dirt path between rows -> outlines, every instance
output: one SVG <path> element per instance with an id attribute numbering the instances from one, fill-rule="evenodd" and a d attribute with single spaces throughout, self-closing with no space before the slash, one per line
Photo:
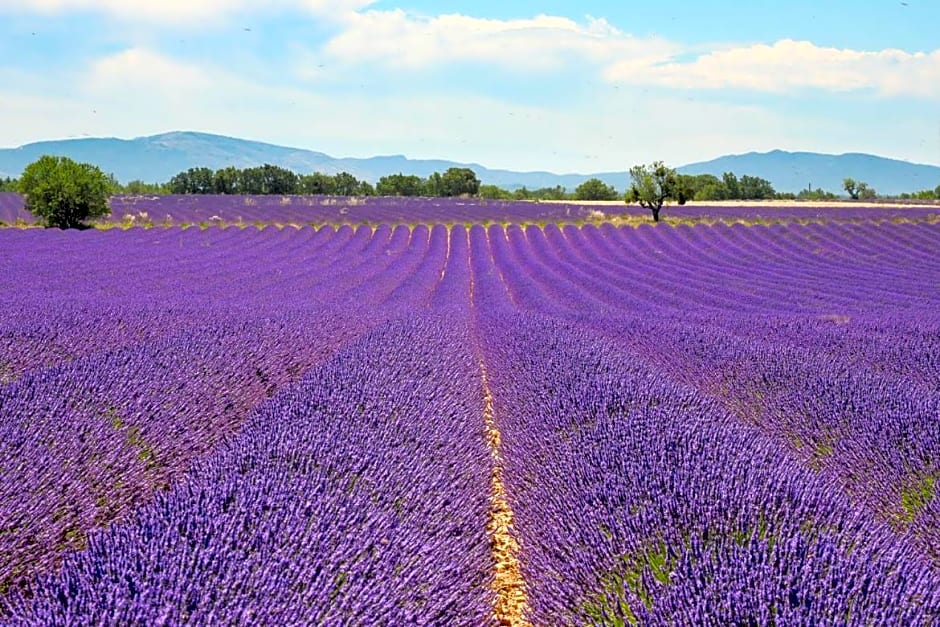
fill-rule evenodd
<path id="1" fill-rule="evenodd" d="M 495 577 L 493 585 L 496 596 L 494 613 L 499 625 L 518 627 L 531 625 L 525 617 L 528 607 L 526 589 L 518 557 L 520 546 L 511 532 L 513 525 L 513 513 L 508 503 L 503 482 L 503 464 L 501 450 L 501 434 L 495 421 L 492 395 L 489 388 L 486 367 L 481 360 L 480 365 L 484 394 L 484 419 L 487 441 L 492 459 L 490 520 L 487 529 L 495 564 Z"/>

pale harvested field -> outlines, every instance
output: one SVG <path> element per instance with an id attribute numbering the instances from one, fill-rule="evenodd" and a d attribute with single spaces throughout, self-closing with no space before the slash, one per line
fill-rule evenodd
<path id="1" fill-rule="evenodd" d="M 839 208 L 853 207 L 858 208 L 929 208 L 933 207 L 940 208 L 940 203 L 932 203 L 928 201 L 920 201 L 916 203 L 869 202 L 859 201 L 803 201 L 781 200 L 733 200 L 731 201 L 691 201 L 684 206 L 695 207 L 726 207 L 749 206 L 790 208 L 799 207 L 814 208 L 818 207 Z M 565 200 L 539 200 L 543 203 L 574 204 L 588 206 L 611 207 L 620 207 L 627 206 L 641 208 L 638 203 L 626 204 L 622 200 L 602 201 Z M 676 203 L 667 203 L 664 207 L 676 206 Z"/>

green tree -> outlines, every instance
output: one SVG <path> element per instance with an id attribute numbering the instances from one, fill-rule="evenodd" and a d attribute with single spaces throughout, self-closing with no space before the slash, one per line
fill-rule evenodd
<path id="1" fill-rule="evenodd" d="M 469 168 L 464 168 L 452 167 L 445 171 L 441 177 L 440 181 L 441 189 L 441 195 L 446 197 L 467 196 L 474 196 L 479 192 L 480 182 L 473 170 Z"/>
<path id="2" fill-rule="evenodd" d="M 292 171 L 282 167 L 265 163 L 260 167 L 261 190 L 259 193 L 266 195 L 283 195 L 296 194 L 298 189 L 298 175 Z"/>
<path id="3" fill-rule="evenodd" d="M 337 174 L 333 177 L 334 183 L 334 189 L 333 193 L 342 196 L 355 196 L 360 187 L 360 181 L 353 175 L 345 171 Z"/>
<path id="4" fill-rule="evenodd" d="M 937 199 L 937 194 L 936 196 L 935 190 L 925 189 L 927 190 L 920 190 L 913 193 L 902 194 L 901 198 L 909 199 L 924 200 L 930 200 Z"/>
<path id="5" fill-rule="evenodd" d="M 643 207 L 651 211 L 654 222 L 658 222 L 662 206 L 668 198 L 675 198 L 678 183 L 677 174 L 675 170 L 666 166 L 662 161 L 656 161 L 649 165 L 635 165 L 630 169 L 631 185 L 625 199 L 629 202 L 637 202 Z"/>
<path id="6" fill-rule="evenodd" d="M 253 195 L 259 195 L 264 194 L 265 185 L 264 178 L 264 173 L 261 167 L 253 167 L 243 169 L 239 171 L 239 179 L 238 186 L 240 194 Z"/>
<path id="7" fill-rule="evenodd" d="M 843 179 L 843 188 L 848 194 L 851 199 L 856 200 L 859 198 L 858 189 L 858 184 L 853 178 L 847 177 Z"/>
<path id="8" fill-rule="evenodd" d="M 872 200 L 877 198 L 877 192 L 873 188 L 869 187 L 867 183 L 861 182 L 858 185 L 857 193 L 857 197 L 862 200 Z"/>
<path id="9" fill-rule="evenodd" d="M 425 182 L 418 175 L 406 175 L 399 173 L 381 177 L 378 181 L 376 187 L 376 193 L 381 196 L 420 196 L 425 189 Z"/>
<path id="10" fill-rule="evenodd" d="M 566 188 L 560 185 L 557 185 L 553 187 L 545 187 L 536 189 L 529 192 L 530 197 L 539 200 L 565 200 L 569 198 Z"/>
<path id="11" fill-rule="evenodd" d="M 828 192 L 820 188 L 813 189 L 809 186 L 799 192 L 796 197 L 797 200 L 835 200 L 839 197 L 832 192 Z"/>
<path id="12" fill-rule="evenodd" d="M 106 176 L 108 183 L 108 195 L 110 196 L 122 193 L 123 187 L 117 179 L 113 173 L 108 173 L 104 176 Z"/>
<path id="13" fill-rule="evenodd" d="M 721 182 L 716 176 L 709 174 L 693 175 L 677 174 L 677 181 L 685 196 L 689 200 L 716 200 L 720 198 L 711 197 L 722 193 L 716 190 L 721 190 Z"/>
<path id="14" fill-rule="evenodd" d="M 166 185 L 158 183 L 150 183 L 135 179 L 124 185 L 120 186 L 119 193 L 130 195 L 160 195 L 167 194 Z"/>
<path id="15" fill-rule="evenodd" d="M 213 181 L 214 177 L 214 173 L 211 169 L 203 167 L 191 168 L 172 177 L 168 184 L 171 193 L 176 194 L 209 194 L 213 193 L 214 189 Z"/>
<path id="16" fill-rule="evenodd" d="M 444 180 L 440 172 L 434 172 L 425 180 L 423 187 L 422 195 L 432 197 L 441 197 L 445 196 Z"/>
<path id="17" fill-rule="evenodd" d="M 616 189 L 597 178 L 590 178 L 579 185 L 575 190 L 575 198 L 578 200 L 586 200 L 590 201 L 597 200 L 616 200 L 619 195 Z"/>
<path id="18" fill-rule="evenodd" d="M 299 178 L 297 174 L 287 169 L 274 165 L 265 163 L 261 166 L 241 170 L 239 180 L 239 193 L 254 195 L 283 195 L 296 194 L 299 187 Z"/>
<path id="19" fill-rule="evenodd" d="M 367 181 L 361 180 L 359 183 L 355 192 L 355 196 L 375 196 L 376 192 L 374 186 Z"/>
<path id="20" fill-rule="evenodd" d="M 213 192 L 216 194 L 238 194 L 240 191 L 240 184 L 241 172 L 233 166 L 229 166 L 224 168 L 216 170 L 213 175 Z"/>
<path id="21" fill-rule="evenodd" d="M 19 190 L 25 197 L 27 210 L 39 217 L 50 227 L 67 228 L 80 228 L 89 219 L 110 215 L 108 200 L 111 182 L 108 177 L 96 166 L 86 163 L 78 163 L 66 157 L 58 157 L 46 155 L 26 167 L 19 182 Z"/>
<path id="22" fill-rule="evenodd" d="M 716 176 L 711 174 L 689 175 L 677 174 L 677 180 L 687 199 L 693 200 L 704 201 L 724 200 L 727 199 L 728 193 L 722 181 Z"/>
<path id="23" fill-rule="evenodd" d="M 302 175 L 299 180 L 299 186 L 300 192 L 304 194 L 325 195 L 335 194 L 335 182 L 333 177 L 327 174 L 320 172 L 313 172 L 312 174 L 306 175 Z"/>
<path id="24" fill-rule="evenodd" d="M 745 200 L 768 200 L 776 197 L 776 193 L 770 181 L 756 176 L 744 175 L 738 180 L 739 185 L 738 187 L 740 199 Z"/>
<path id="25" fill-rule="evenodd" d="M 843 179 L 843 187 L 851 199 L 856 200 L 870 200 L 877 197 L 877 192 L 873 189 L 869 187 L 867 183 L 855 180 L 847 177 Z"/>
<path id="26" fill-rule="evenodd" d="M 203 167 L 189 169 L 190 177 L 191 191 L 188 193 L 197 194 L 212 194 L 214 187 L 213 185 L 214 173 L 210 168 Z"/>
<path id="27" fill-rule="evenodd" d="M 483 199 L 504 200 L 509 200 L 513 198 L 513 194 L 509 191 L 501 188 L 495 185 L 481 185 L 478 191 L 478 196 Z"/>
<path id="28" fill-rule="evenodd" d="M 722 184 L 725 190 L 726 198 L 730 200 L 737 200 L 742 198 L 739 180 L 733 172 L 725 172 L 722 176 Z"/>
<path id="29" fill-rule="evenodd" d="M 0 180 L 0 192 L 13 192 L 17 191 L 18 187 L 18 180 L 8 177 L 7 177 Z"/>

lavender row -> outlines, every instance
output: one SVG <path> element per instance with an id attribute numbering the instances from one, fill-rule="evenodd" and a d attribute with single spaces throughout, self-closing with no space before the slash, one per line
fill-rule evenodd
<path id="1" fill-rule="evenodd" d="M 382 224 L 441 223 L 495 221 L 512 221 L 583 220 L 595 216 L 596 208 L 572 203 L 565 204 L 454 198 L 405 198 L 389 197 L 367 198 L 319 196 L 256 196 L 171 195 L 150 197 L 116 196 L 110 202 L 112 212 L 108 222 L 166 226 L 185 224 L 322 224 L 363 223 Z M 35 218 L 23 208 L 23 199 L 16 194 L 0 194 L 0 220 L 10 225 L 19 220 L 29 224 L 35 222 Z M 629 212 L 628 206 L 617 207 L 617 213 Z"/>
<path id="2" fill-rule="evenodd" d="M 940 322 L 937 293 L 929 288 L 940 275 L 940 264 L 910 236 L 912 225 L 876 227 L 828 226 L 773 228 L 716 227 L 700 234 L 689 228 L 663 233 L 647 228 L 628 235 L 606 226 L 604 239 L 592 228 L 490 228 L 489 237 L 497 264 L 503 268 L 507 290 L 518 295 L 522 308 L 570 317 L 707 394 L 750 424 L 758 424 L 804 466 L 833 477 L 849 499 L 866 506 L 877 519 L 891 521 L 901 533 L 913 533 L 924 552 L 939 564 L 937 486 L 940 481 L 940 448 L 935 416 L 940 415 Z M 903 229 L 908 244 L 870 262 L 862 252 L 894 240 Z M 853 251 L 853 255 L 817 260 L 810 251 L 820 247 Z M 755 235 L 752 248 L 729 245 L 730 235 Z M 937 236 L 936 227 L 918 227 L 924 240 Z M 808 307 L 803 300 L 811 288 L 819 294 Z M 696 262 L 694 274 L 686 276 L 680 267 Z M 786 234 L 796 245 L 779 242 Z M 683 278 L 669 282 L 669 271 Z M 671 270 L 670 259 L 683 265 Z"/>
<path id="3" fill-rule="evenodd" d="M 147 197 L 135 196 L 115 196 L 110 201 L 112 212 L 108 220 L 112 222 L 147 225 L 214 224 L 228 223 L 261 224 L 382 223 L 387 224 L 477 222 L 575 222 L 617 215 L 646 217 L 649 213 L 640 207 L 623 203 L 596 205 L 591 204 L 450 198 L 283 196 L 168 195 Z M 707 219 L 768 221 L 783 220 L 836 220 L 845 221 L 931 219 L 940 216 L 940 208 L 933 206 L 896 207 L 801 205 L 774 206 L 765 204 L 710 206 L 709 205 L 667 206 L 664 216 L 684 219 Z M 7 224 L 36 222 L 34 217 L 24 209 L 23 199 L 15 194 L 3 192 L 0 196 L 0 221 Z"/>
<path id="4" fill-rule="evenodd" d="M 919 248 L 911 237 L 906 247 L 886 247 L 904 227 L 789 229 L 790 236 L 822 231 L 826 237 L 805 240 L 815 246 L 851 251 L 848 264 L 842 256 L 802 269 L 813 256 L 804 248 L 791 249 L 781 260 L 795 277 L 818 282 L 820 296 L 814 304 L 819 313 L 807 315 L 804 307 L 788 313 L 784 291 L 791 290 L 776 259 L 760 261 L 754 256 L 747 267 L 748 280 L 765 273 L 768 287 L 761 300 L 775 303 L 774 318 L 755 318 L 726 312 L 679 316 L 665 311 L 655 318 L 665 324 L 642 323 L 645 352 L 686 381 L 715 396 L 747 422 L 760 424 L 788 447 L 792 456 L 811 468 L 835 476 L 847 496 L 867 506 L 880 518 L 893 522 L 902 532 L 913 531 L 927 555 L 940 564 L 936 548 L 940 521 L 934 487 L 940 477 L 940 441 L 935 421 L 940 412 L 940 322 L 936 292 L 929 289 L 934 277 L 940 278 L 940 266 L 930 258 L 930 247 Z M 706 291 L 712 299 L 734 302 L 739 310 L 747 310 L 748 296 L 714 282 Z M 615 343 L 638 326 L 635 318 L 613 326 L 609 317 L 597 320 L 596 327 L 617 328 L 606 336 Z M 670 250 L 670 257 L 696 257 L 696 248 Z M 744 249 L 721 246 L 719 255 L 741 255 Z M 763 238 L 754 249 L 767 252 L 774 241 Z M 708 276 L 699 254 L 698 276 Z M 890 259 L 875 253 L 890 249 Z M 893 300 L 878 302 L 893 291 Z M 734 281 L 723 272 L 724 283 Z"/>
<path id="5" fill-rule="evenodd" d="M 530 308 L 540 310 L 539 298 L 548 297 L 552 308 L 572 312 L 712 312 L 817 316 L 822 324 L 858 312 L 898 315 L 907 310 L 925 311 L 936 304 L 936 292 L 928 287 L 940 277 L 940 258 L 930 252 L 940 244 L 940 229 L 933 225 L 878 225 L 870 224 L 755 227 L 733 226 L 619 229 L 609 225 L 577 227 L 489 227 L 488 239 L 504 273 L 517 266 L 520 271 L 508 274 L 507 289 L 513 291 L 532 284 L 540 293 Z M 865 255 L 858 250 L 865 246 L 880 246 L 882 253 Z M 887 232 L 891 237 L 875 244 L 866 241 Z"/>
<path id="6" fill-rule="evenodd" d="M 370 227 L 248 231 L 186 231 L 68 232 L 0 231 L 0 257 L 7 272 L 0 274 L 0 288 L 7 297 L 0 304 L 0 384 L 14 380 L 32 368 L 55 365 L 98 351 L 146 343 L 204 325 L 229 310 L 251 318 L 264 312 L 285 313 L 334 308 L 371 307 L 387 300 L 382 316 L 413 306 L 412 299 L 427 303 L 436 289 L 446 259 L 449 235 L 444 226 L 437 227 L 433 239 L 427 226 L 370 229 Z M 355 315 L 345 318 L 354 323 Z"/>
<path id="7" fill-rule="evenodd" d="M 4 417 L 0 442 L 0 468 L 4 469 L 0 500 L 0 584 L 7 589 L 55 566 L 65 551 L 83 547 L 88 532 L 124 518 L 158 491 L 174 484 L 193 461 L 210 452 L 225 435 L 237 432 L 249 410 L 372 326 L 429 301 L 439 280 L 442 233 L 437 232 L 437 254 L 421 279 L 412 272 L 428 255 L 428 229 L 344 229 L 332 230 L 179 233 L 167 238 L 155 232 L 60 233 L 6 232 L 2 236 L 12 260 L 0 282 L 9 282 L 12 298 L 4 303 L 0 329 L 0 408 Z M 414 296 L 402 293 L 395 304 L 382 303 L 403 284 Z M 86 274 L 78 279 L 70 274 L 78 260 L 85 260 Z M 43 280 L 26 280 L 38 270 Z"/>
<path id="8" fill-rule="evenodd" d="M 253 407 L 320 361 L 367 327 L 366 320 L 358 320 L 355 327 L 332 311 L 313 316 L 239 319 L 217 315 L 214 322 L 198 329 L 132 347 L 100 352 L 57 366 L 33 370 L 0 389 L 0 463 L 4 478 L 0 485 L 0 583 L 4 587 L 21 584 L 33 574 L 53 568 L 65 551 L 83 547 L 89 531 L 126 517 L 137 504 L 146 502 L 153 493 L 173 484 L 194 461 L 212 450 L 226 435 L 236 432 Z"/>
<path id="9" fill-rule="evenodd" d="M 935 497 L 940 474 L 940 431 L 937 427 L 940 405 L 937 387 L 940 320 L 922 321 L 924 328 L 905 333 L 905 325 L 897 325 L 890 339 L 867 333 L 846 337 L 840 325 L 812 326 L 790 321 L 776 331 L 764 326 L 763 337 L 734 337 L 723 324 L 701 322 L 695 333 L 682 321 L 670 320 L 653 325 L 635 325 L 662 339 L 656 347 L 648 346 L 642 351 L 666 370 L 715 399 L 740 418 L 776 439 L 792 458 L 816 472 L 831 478 L 848 500 L 866 507 L 875 519 L 891 523 L 898 533 L 912 535 L 926 556 L 940 567 L 940 499 Z M 899 362 L 883 367 L 885 354 Z M 622 333 L 629 325 L 612 325 Z"/>
<path id="10" fill-rule="evenodd" d="M 61 573 L 41 578 L 25 594 L 8 597 L 6 607 L 15 624 L 246 624 L 488 624 L 492 621 L 491 560 L 486 533 L 490 465 L 482 430 L 483 393 L 476 359 L 467 350 L 466 325 L 414 317 L 384 326 L 363 337 L 259 408 L 239 435 L 229 438 L 214 455 L 196 464 L 183 483 L 138 512 L 132 521 L 91 536 L 87 550 L 67 556 Z"/>
<path id="11" fill-rule="evenodd" d="M 658 450 L 654 435 L 681 424 L 685 413 L 707 413 L 702 421 L 735 431 L 736 446 L 720 439 L 699 445 L 695 454 L 737 449 L 742 476 L 775 483 L 758 488 L 753 500 L 796 486 L 805 495 L 785 506 L 759 507 L 749 523 L 735 522 L 735 543 L 699 539 L 698 548 L 731 561 L 729 568 L 705 567 L 664 541 L 653 524 L 652 538 L 637 549 L 603 549 L 605 542 L 585 537 L 582 518 L 559 530 L 550 519 L 608 502 L 620 503 L 650 490 L 634 486 L 617 493 L 560 498 L 556 510 L 539 512 L 529 531 L 550 558 L 529 570 L 535 622 L 583 622 L 636 618 L 655 623 L 667 616 L 680 622 L 859 621 L 875 616 L 884 621 L 903 619 L 884 612 L 895 602 L 909 609 L 921 601 L 920 591 L 937 589 L 936 573 L 927 560 L 936 541 L 938 499 L 931 494 L 936 455 L 936 391 L 922 384 L 936 368 L 936 318 L 927 286 L 937 266 L 914 241 L 875 264 L 857 263 L 859 255 L 813 261 L 806 244 L 840 245 L 857 252 L 882 231 L 830 229 L 819 239 L 813 226 L 802 246 L 780 250 L 796 283 L 803 263 L 830 300 L 788 312 L 783 292 L 793 287 L 768 280 L 782 272 L 777 260 L 755 258 L 728 277 L 743 249 L 711 244 L 713 253 L 679 246 L 673 232 L 663 232 L 655 243 L 608 228 L 598 255 L 585 250 L 583 235 L 596 233 L 592 228 L 543 229 L 476 229 L 481 255 L 478 273 L 487 288 L 478 291 L 480 312 L 501 312 L 494 319 L 480 314 L 493 333 L 490 358 L 498 415 L 504 415 L 508 486 L 519 520 L 523 559 L 536 560 L 526 542 L 525 514 L 553 495 L 565 493 L 565 477 L 597 475 L 597 469 L 561 468 L 555 485 L 543 486 L 544 470 L 554 466 L 553 436 L 571 458 L 581 458 L 591 446 L 575 439 L 599 423 L 594 407 L 586 416 L 578 411 L 593 394 L 604 396 L 618 373 L 620 387 L 680 378 L 696 386 L 709 374 L 759 379 L 790 401 L 790 408 L 758 398 L 756 408 L 778 416 L 801 416 L 805 435 L 832 430 L 834 415 L 845 439 L 832 448 L 828 439 L 822 449 L 843 476 L 820 471 L 819 462 L 793 447 L 779 438 L 785 424 L 753 426 L 752 416 L 732 417 L 713 390 L 663 390 L 651 404 L 672 403 L 656 421 L 642 413 L 629 425 L 645 429 L 654 421 L 649 442 L 633 439 L 629 449 Z M 829 341 L 827 358 L 769 361 L 788 341 L 809 350 L 832 329 L 845 329 L 847 320 L 822 314 L 833 306 L 870 321 L 855 333 L 864 350 L 842 347 L 855 360 L 833 363 Z M 565 553 L 572 547 L 597 547 L 596 557 L 613 559 L 615 566 L 599 568 L 566 603 L 565 590 L 545 581 L 562 579 L 562 565 L 586 562 L 582 553 Z M 740 346 L 736 356 L 749 359 L 736 370 L 729 361 L 698 368 L 687 357 L 698 354 L 703 361 L 749 330 L 764 341 Z M 860 592 L 872 574 L 862 566 L 879 555 L 891 555 L 875 576 L 901 568 L 906 574 L 880 591 Z M 617 356 L 603 366 L 600 386 L 585 376 L 598 368 L 571 355 L 573 348 L 593 344 L 592 350 Z M 692 285 L 663 277 L 676 256 L 699 259 Z M 682 494 L 716 494 L 706 478 L 728 470 L 722 464 L 674 483 L 699 487 Z M 823 527 L 838 532 L 815 546 L 817 531 L 804 518 L 821 508 L 835 511 Z M 863 493 L 891 495 L 894 517 L 872 516 Z M 767 274 L 767 290 L 753 308 L 740 288 Z M 642 461 L 642 468 L 618 468 L 607 481 L 668 470 Z M 786 517 L 791 507 L 797 514 L 779 534 L 766 531 L 768 511 Z M 923 622 L 936 615 L 937 596 L 906 618 Z M 877 372 L 886 355 L 906 362 L 889 377 Z M 603 450 L 623 438 L 607 430 L 592 445 Z M 625 514 L 598 516 L 606 537 Z M 779 553 L 780 534 L 805 561 Z M 735 545 L 748 545 L 754 529 L 763 546 L 745 554 Z M 765 459 L 758 470 L 749 468 L 754 441 Z M 893 288 L 908 300 L 890 303 L 875 300 Z M 516 440 L 506 433 L 525 415 L 530 417 Z M 897 511 L 906 505 L 911 525 L 897 528 Z M 903 589 L 907 576 L 920 583 L 904 591 L 909 603 L 891 595 Z M 524 387 L 538 381 L 546 386 L 524 395 L 508 381 Z M 794 326 L 815 330 L 813 341 L 792 333 Z M 701 579 L 695 587 L 673 586 L 683 576 Z M 854 561 L 858 543 L 868 543 L 864 560 Z M 846 490 L 844 479 L 853 472 L 856 490 Z M 867 609 L 859 613 L 859 599 L 870 592 Z M 689 545 L 695 534 L 684 529 L 681 544 Z M 708 229 L 708 237 L 742 229 Z M 742 495 L 740 504 L 755 509 L 752 496 Z M 539 321 L 532 332 L 525 332 L 528 316 Z M 560 390 L 566 393 L 557 408 L 549 407 Z M 765 249 L 776 244 L 766 237 L 757 241 Z M 676 519 L 696 521 L 685 509 Z M 549 586 L 540 606 L 539 585 Z M 759 229 L 756 234 L 782 234 L 777 230 Z M 794 476 L 776 474 L 779 468 L 789 468 Z M 707 411 L 682 397 L 692 395 Z M 731 489 L 721 486 L 722 502 Z M 903 310 L 908 324 L 897 324 Z M 916 338 L 934 338 L 924 346 Z M 616 459 L 622 451 L 604 451 Z M 519 307 L 532 314 L 514 315 Z"/>
<path id="12" fill-rule="evenodd" d="M 612 346 L 605 337 L 558 318 L 500 310 L 485 317 L 489 328 L 485 353 L 492 380 L 496 418 L 502 431 L 507 495 L 513 508 L 533 624 L 612 624 L 638 621 L 642 624 L 866 624 L 926 624 L 940 613 L 940 573 L 930 568 L 914 546 L 842 499 L 827 480 L 793 460 L 773 439 L 740 422 L 693 389 L 672 382 L 668 374 Z"/>

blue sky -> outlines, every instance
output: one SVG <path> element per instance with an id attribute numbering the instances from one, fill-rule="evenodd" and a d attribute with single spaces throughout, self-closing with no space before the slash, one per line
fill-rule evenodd
<path id="1" fill-rule="evenodd" d="M 516 2 L 320 0 L 160 0 L 2 0 L 0 14 L 0 146 L 10 147 L 37 140 L 87 136 L 135 137 L 175 130 L 206 131 L 314 149 L 336 156 L 402 154 L 418 158 L 444 158 L 520 170 L 545 169 L 560 172 L 607 172 L 658 159 L 678 165 L 731 153 L 781 149 L 829 152 L 867 152 L 918 162 L 940 164 L 940 2 L 917 0 L 749 2 Z"/>

